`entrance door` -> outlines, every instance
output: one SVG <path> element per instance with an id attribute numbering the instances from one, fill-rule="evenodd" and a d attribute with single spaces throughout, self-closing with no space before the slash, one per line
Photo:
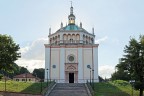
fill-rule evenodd
<path id="1" fill-rule="evenodd" d="M 74 73 L 69 73 L 69 83 L 74 83 Z"/>

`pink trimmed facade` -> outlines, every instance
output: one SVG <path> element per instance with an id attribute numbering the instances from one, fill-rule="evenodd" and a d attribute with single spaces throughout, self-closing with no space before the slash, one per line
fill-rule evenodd
<path id="1" fill-rule="evenodd" d="M 69 24 L 63 27 L 63 25 L 61 22 L 61 28 L 57 31 L 55 33 L 51 34 L 51 28 L 49 31 L 49 44 L 45 44 L 45 82 L 47 79 L 54 80 L 59 83 L 84 83 L 88 81 L 92 80 L 95 82 L 99 82 L 98 77 L 98 47 L 99 45 L 94 43 L 95 39 L 94 28 L 91 33 L 87 32 L 82 26 L 82 23 L 80 23 L 80 26 L 76 25 L 75 22 L 75 17 L 73 13 L 73 8 L 71 5 L 70 11 L 70 15 L 68 16 Z"/>

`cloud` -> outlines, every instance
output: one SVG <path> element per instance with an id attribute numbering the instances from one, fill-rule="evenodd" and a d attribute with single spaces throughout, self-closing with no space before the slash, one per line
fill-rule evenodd
<path id="1" fill-rule="evenodd" d="M 48 39 L 46 38 L 41 38 L 37 40 L 34 41 L 34 43 L 33 41 L 31 45 L 28 45 L 20 49 L 20 50 L 22 57 L 22 58 L 30 60 L 36 59 L 34 60 L 44 60 L 44 44 L 48 43 Z"/>
<path id="2" fill-rule="evenodd" d="M 48 38 L 41 38 L 39 39 L 38 39 L 32 42 L 31 44 L 27 45 L 24 47 L 20 49 L 21 54 L 21 58 L 16 61 L 16 65 L 17 63 L 20 67 L 21 66 L 25 67 L 28 66 L 28 70 L 31 72 L 36 68 L 44 68 L 44 66 L 45 60 L 44 62 L 45 56 L 44 58 L 45 53 L 44 44 L 48 43 Z"/>
<path id="3" fill-rule="evenodd" d="M 27 68 L 31 73 L 34 69 L 38 68 L 36 69 L 40 68 L 44 68 L 44 62 L 45 64 L 44 60 L 29 60 L 21 58 L 22 59 L 17 60 L 16 62 L 19 66 L 23 66 L 24 67 L 28 66 Z"/>
<path id="4" fill-rule="evenodd" d="M 114 67 L 109 65 L 102 65 L 104 66 L 99 66 L 99 75 L 104 78 L 110 78 L 112 73 L 114 73 Z"/>
<path id="5" fill-rule="evenodd" d="M 108 36 L 106 36 L 97 40 L 95 40 L 95 43 L 101 44 L 99 43 L 106 41 L 108 38 Z"/>

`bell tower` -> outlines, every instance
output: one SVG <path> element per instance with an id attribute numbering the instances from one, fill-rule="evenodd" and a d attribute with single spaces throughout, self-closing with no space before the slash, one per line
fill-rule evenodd
<path id="1" fill-rule="evenodd" d="M 70 13 L 69 17 L 68 15 L 69 23 L 70 24 L 75 24 L 75 15 L 73 13 L 73 8 L 72 3 L 71 1 Z"/>

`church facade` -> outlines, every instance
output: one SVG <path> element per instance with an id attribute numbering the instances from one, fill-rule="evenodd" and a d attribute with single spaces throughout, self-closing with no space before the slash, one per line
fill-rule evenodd
<path id="1" fill-rule="evenodd" d="M 54 80 L 59 83 L 84 83 L 88 81 L 86 80 L 91 81 L 98 82 L 98 44 L 95 44 L 95 39 L 94 28 L 91 33 L 87 32 L 82 26 L 82 24 L 81 22 L 79 26 L 75 24 L 75 20 L 76 18 L 74 14 L 73 13 L 73 8 L 71 5 L 70 10 L 70 14 L 68 17 L 68 25 L 64 26 L 61 22 L 61 28 L 55 32 L 56 33 L 51 34 L 51 30 L 49 30 L 49 44 L 44 44 L 45 46 L 45 80 L 49 79 L 50 80 Z"/>

